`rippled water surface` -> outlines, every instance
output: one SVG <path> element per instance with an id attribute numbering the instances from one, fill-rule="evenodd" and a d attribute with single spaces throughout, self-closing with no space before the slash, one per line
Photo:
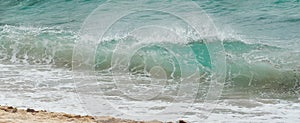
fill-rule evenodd
<path id="1" fill-rule="evenodd" d="M 146 43 L 137 44 L 138 39 L 128 35 L 120 38 L 118 33 L 106 33 L 107 39 L 99 44 L 95 51 L 94 64 L 95 76 L 89 78 L 87 74 L 82 78 L 72 70 L 74 63 L 74 48 L 80 39 L 80 30 L 85 20 L 97 7 L 106 1 L 100 0 L 53 0 L 49 1 L 43 0 L 0 0 L 0 105 L 10 105 L 22 108 L 32 108 L 71 113 L 97 115 L 110 115 L 118 117 L 142 120 L 153 120 L 153 116 L 142 118 L 124 114 L 136 114 L 159 113 L 172 105 L 177 108 L 166 111 L 164 116 L 154 118 L 154 119 L 176 121 L 171 117 L 180 114 L 180 118 L 196 123 L 199 115 L 207 113 L 204 102 L 206 94 L 209 90 L 209 80 L 213 80 L 213 63 L 209 47 L 204 42 L 209 38 L 194 39 L 192 33 L 183 33 L 191 28 L 185 25 L 184 21 L 177 22 L 177 18 L 161 12 L 155 12 L 149 11 L 137 13 L 122 18 L 111 27 L 108 31 L 116 32 L 128 28 L 122 23 L 133 22 L 138 26 L 156 21 L 163 25 L 173 24 L 174 31 L 181 35 L 177 37 L 166 31 L 162 31 L 158 34 L 152 33 L 151 28 L 137 30 L 136 32 L 145 31 Z M 224 88 L 216 106 L 208 116 L 207 121 L 219 121 L 230 122 L 234 121 L 255 122 L 300 122 L 300 116 L 300 32 L 300 0 L 253 0 L 249 1 L 227 0 L 195 0 L 195 2 L 211 20 L 215 27 L 216 31 L 213 41 L 222 42 L 223 51 L 226 61 L 216 61 L 225 65 L 224 73 L 226 74 Z M 113 108 L 102 102 L 88 103 L 91 107 L 87 107 L 88 100 L 97 100 L 98 98 L 105 99 Z M 142 44 L 144 46 L 130 50 L 123 50 L 123 48 Z M 175 10 L 191 15 L 191 11 L 181 8 Z M 113 65 L 118 63 L 121 67 L 127 65 L 125 72 Z M 144 3 L 145 6 L 155 3 L 155 0 Z M 121 3 L 134 6 L 133 1 Z M 130 56 L 130 60 L 123 64 L 122 61 Z M 179 37 L 188 37 L 189 40 L 183 41 Z M 100 108 L 98 113 L 90 108 Z M 170 6 L 172 1 L 162 3 Z M 181 111 L 189 108 L 186 113 Z"/>

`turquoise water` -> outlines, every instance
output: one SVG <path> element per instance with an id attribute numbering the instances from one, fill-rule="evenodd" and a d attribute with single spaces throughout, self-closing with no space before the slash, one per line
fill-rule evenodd
<path id="1" fill-rule="evenodd" d="M 226 68 L 225 91 L 232 90 L 227 93 L 238 93 L 242 90 L 246 90 L 256 96 L 262 98 L 286 98 L 299 100 L 300 86 L 300 31 L 300 0 L 267 0 L 263 1 L 259 0 L 244 1 L 234 0 L 194 0 L 212 20 L 215 25 L 217 32 L 217 36 L 212 40 L 221 42 L 225 51 L 226 61 L 216 61 L 221 63 L 225 63 Z M 53 0 L 49 1 L 43 0 L 0 0 L 0 62 L 3 66 L 50 65 L 53 71 L 57 69 L 64 69 L 69 72 L 72 66 L 73 49 L 80 37 L 80 30 L 82 25 L 91 12 L 106 1 L 103 0 Z M 114 68 L 111 64 L 124 57 L 132 56 L 126 65 L 128 65 L 128 73 L 135 75 L 146 75 L 156 66 L 160 66 L 165 72 L 168 80 L 177 80 L 186 75 L 193 74 L 196 70 L 200 74 L 212 74 L 212 59 L 209 53 L 205 38 L 197 40 L 191 39 L 187 41 L 173 41 L 169 42 L 159 41 L 149 41 L 146 45 L 139 49 L 130 50 L 126 52 L 114 52 L 119 42 L 128 42 L 128 44 L 122 43 L 125 47 L 137 43 L 134 38 L 129 36 L 124 38 L 115 38 L 99 43 L 96 50 L 94 67 L 96 71 L 109 71 Z M 145 12 L 134 16 L 142 17 L 144 23 L 148 22 L 147 17 L 153 16 L 151 12 Z M 139 25 L 144 25 L 139 20 L 131 20 Z M 170 21 L 162 21 L 162 23 L 170 23 L 174 22 L 170 16 Z M 189 13 L 189 11 L 179 8 L 178 11 Z M 120 24 L 116 29 L 127 28 Z M 158 18 L 165 15 L 156 12 Z M 189 35 L 179 35 L 184 37 Z M 21 67 L 19 71 L 24 70 Z M 250 98 L 249 94 L 246 98 Z"/>

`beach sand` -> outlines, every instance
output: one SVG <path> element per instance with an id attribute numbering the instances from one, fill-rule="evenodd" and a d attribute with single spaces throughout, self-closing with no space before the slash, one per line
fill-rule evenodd
<path id="1" fill-rule="evenodd" d="M 88 116 L 83 116 L 70 114 L 55 112 L 48 112 L 44 110 L 41 110 L 37 111 L 33 109 L 19 109 L 9 106 L 0 106 L 0 123 L 163 123 L 159 121 L 138 121 L 122 119 L 112 117 L 108 116 L 101 116 L 94 118 L 96 117 Z M 181 121 L 179 122 L 183 123 L 185 122 Z"/>

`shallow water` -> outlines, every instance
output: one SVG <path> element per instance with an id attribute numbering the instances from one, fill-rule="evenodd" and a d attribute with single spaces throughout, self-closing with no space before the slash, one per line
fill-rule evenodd
<path id="1" fill-rule="evenodd" d="M 94 63 L 86 74 L 80 75 L 81 69 L 77 68 L 78 52 L 81 47 L 78 43 L 82 40 L 82 31 L 84 22 L 95 9 L 105 1 L 98 0 L 53 1 L 21 0 L 14 0 L 8 1 L 0 0 L 0 99 L 0 105 L 11 105 L 23 108 L 27 107 L 55 111 L 79 114 L 104 115 L 143 120 L 170 120 L 183 119 L 196 123 L 203 113 L 210 122 L 218 121 L 229 122 L 235 121 L 246 122 L 295 122 L 300 121 L 300 80 L 299 30 L 300 24 L 299 18 L 300 4 L 298 0 L 282 1 L 261 1 L 257 0 L 247 1 L 212 1 L 208 0 L 194 1 L 203 9 L 204 14 L 198 15 L 203 19 L 209 18 L 213 21 L 203 20 L 203 28 L 209 28 L 199 34 L 213 34 L 214 38 L 210 39 L 204 36 L 199 37 L 192 28 L 184 21 L 163 12 L 144 11 L 125 16 L 111 26 L 104 35 L 103 41 L 96 46 L 94 59 L 89 61 Z M 226 75 L 224 85 L 221 89 L 217 104 L 209 102 L 205 104 L 210 87 L 210 83 L 214 77 L 214 66 L 222 63 L 220 70 Z M 221 42 L 223 51 L 224 60 L 215 60 L 211 53 L 214 44 L 206 41 Z M 161 28 L 151 27 L 140 28 L 127 35 L 126 30 L 132 27 L 123 26 L 129 23 L 137 27 L 149 24 L 156 24 Z M 197 10 L 191 9 L 187 5 L 185 9 L 179 7 L 175 10 L 188 15 Z M 150 6 L 157 5 L 156 1 L 149 1 L 142 4 Z M 145 114 L 158 113 L 165 110 L 164 115 L 145 116 Z M 126 2 L 113 4 L 120 5 L 124 4 L 135 8 L 135 4 Z M 167 6 L 173 2 L 158 3 Z M 208 24 L 215 25 L 214 29 Z M 120 10 L 127 8 L 113 8 Z M 164 29 L 169 26 L 169 30 Z"/>
<path id="2" fill-rule="evenodd" d="M 172 114 L 176 114 L 180 111 L 188 106 L 191 106 L 187 113 L 181 116 L 180 119 L 184 119 L 188 121 L 197 121 L 198 119 L 197 114 L 201 114 L 205 108 L 201 102 L 188 103 L 180 102 L 172 102 L 172 92 L 167 96 L 151 101 L 147 100 L 141 101 L 129 98 L 117 90 L 114 90 L 111 83 L 111 79 L 101 77 L 101 91 L 102 93 L 105 87 L 109 89 L 102 94 L 97 93 L 99 96 L 89 94 L 95 92 L 93 89 L 100 89 L 91 84 L 85 84 L 87 90 L 83 90 L 85 93 L 80 93 L 81 90 L 75 90 L 75 85 L 72 78 L 72 72 L 65 69 L 54 69 L 47 65 L 33 65 L 29 66 L 21 65 L 1 65 L 1 95 L 0 100 L 3 105 L 13 105 L 20 108 L 25 108 L 29 107 L 37 109 L 52 111 L 72 113 L 85 115 L 86 114 L 111 115 L 124 118 L 128 118 L 140 120 L 150 120 L 157 119 L 171 121 L 168 117 L 172 118 Z M 226 87 L 223 91 L 223 93 L 215 110 L 210 113 L 208 119 L 206 120 L 211 122 L 216 121 L 233 122 L 231 121 L 248 122 L 267 122 L 271 121 L 278 122 L 294 122 L 299 120 L 300 106 L 299 97 L 293 94 L 264 91 L 246 88 L 230 87 Z M 81 100 L 91 98 L 99 98 L 100 95 L 115 106 L 115 108 L 110 108 L 107 104 L 103 104 L 104 107 L 100 107 L 102 112 L 94 113 L 87 109 Z M 177 107 L 175 109 L 162 117 L 144 117 L 142 119 L 132 116 L 125 115 L 120 112 L 135 113 L 140 114 L 147 113 L 156 113 L 162 111 L 165 107 L 170 105 L 170 102 Z M 78 93 L 82 95 L 83 99 L 78 97 Z M 98 106 L 102 102 L 98 101 L 96 105 Z"/>

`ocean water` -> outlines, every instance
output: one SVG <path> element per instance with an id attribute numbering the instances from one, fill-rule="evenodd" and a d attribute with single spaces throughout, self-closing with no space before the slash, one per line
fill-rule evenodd
<path id="1" fill-rule="evenodd" d="M 29 107 L 39 109 L 79 114 L 100 115 L 108 115 L 139 120 L 151 120 L 174 121 L 178 119 L 182 119 L 192 122 L 203 120 L 210 122 L 295 122 L 300 121 L 300 16 L 300 0 L 254 0 L 248 1 L 230 0 L 158 1 L 154 0 L 136 1 L 73 0 L 12 0 L 8 1 L 0 0 L 0 105 L 11 105 L 23 108 Z M 86 43 L 94 36 L 98 39 L 97 45 Z M 109 25 L 109 28 L 100 28 L 92 33 L 85 33 L 96 27 Z M 195 30 L 190 25 L 194 22 L 200 25 L 202 30 Z M 122 13 L 132 8 L 137 8 L 134 13 Z M 114 23 L 110 22 L 113 17 L 119 17 Z M 103 31 L 102 38 L 95 36 Z M 213 84 L 214 80 L 221 85 Z M 167 10 L 174 12 L 170 15 Z M 177 14 L 187 18 L 180 18 Z M 211 98 L 217 102 L 210 102 Z M 206 119 L 200 116 L 204 114 Z"/>

